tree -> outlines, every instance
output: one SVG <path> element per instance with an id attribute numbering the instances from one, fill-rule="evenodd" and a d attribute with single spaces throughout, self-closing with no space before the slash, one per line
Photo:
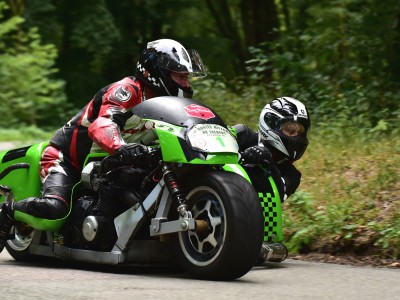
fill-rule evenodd
<path id="1" fill-rule="evenodd" d="M 7 5 L 4 0 L 0 0 L 0 96 L 0 112 L 2 116 L 0 123 L 2 126 L 25 125 L 35 125 L 44 120 L 54 120 L 54 114 L 57 110 L 48 111 L 50 107 L 61 107 L 65 101 L 65 96 L 63 92 L 64 81 L 53 78 L 57 71 L 54 67 L 57 52 L 53 44 L 42 45 L 40 39 L 37 29 L 33 28 L 28 31 L 23 30 L 24 19 L 18 16 L 13 16 L 9 18 L 5 18 L 5 13 L 7 13 Z"/>
<path id="2" fill-rule="evenodd" d="M 304 100 L 314 111 L 320 122 L 336 132 L 329 120 L 334 119 L 334 126 L 339 126 L 349 132 L 348 128 L 354 128 L 360 133 L 368 133 L 373 128 L 387 128 L 385 121 L 398 126 L 400 87 L 398 79 L 400 59 L 400 43 L 399 20 L 400 2 L 396 0 L 381 1 L 377 0 L 338 0 L 334 1 L 322 0 L 286 0 L 290 21 L 290 26 L 282 28 L 280 37 L 273 46 L 272 52 L 265 58 L 258 52 L 255 60 L 259 66 L 266 59 L 272 63 L 275 78 L 268 89 L 279 95 L 291 95 Z M 254 65 L 251 71 L 256 72 Z"/>
<path id="3" fill-rule="evenodd" d="M 236 75 L 244 75 L 245 71 L 245 62 L 250 59 L 249 47 L 259 47 L 268 54 L 271 50 L 270 45 L 278 38 L 279 28 L 279 19 L 275 0 L 222 0 L 218 1 L 206 0 L 205 1 L 214 19 L 216 25 L 222 36 L 230 40 L 232 44 L 230 48 L 235 54 L 236 59 L 234 63 L 236 67 Z M 269 67 L 264 69 L 264 77 L 267 82 L 272 80 L 272 69 Z"/>
<path id="4" fill-rule="evenodd" d="M 56 45 L 59 52 L 57 66 L 60 70 L 60 75 L 67 83 L 66 89 L 69 101 L 79 108 L 88 101 L 99 88 L 124 76 L 134 75 L 137 58 L 148 41 L 160 38 L 170 38 L 199 45 L 206 48 L 201 32 L 192 29 L 194 24 L 193 19 L 198 19 L 204 16 L 203 11 L 193 11 L 201 2 L 194 0 L 121 0 L 117 2 L 109 0 L 89 0 L 85 1 L 71 0 L 17 0 L 25 4 L 23 12 L 28 27 L 37 26 L 41 35 L 45 41 Z M 204 25 L 211 22 L 198 22 Z"/>

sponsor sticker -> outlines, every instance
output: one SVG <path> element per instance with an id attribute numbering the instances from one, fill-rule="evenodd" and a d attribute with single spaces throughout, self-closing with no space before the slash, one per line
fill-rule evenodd
<path id="1" fill-rule="evenodd" d="M 238 145 L 236 140 L 229 131 L 229 130 L 221 126 L 214 124 L 197 124 L 189 131 L 188 136 L 190 142 L 193 147 L 198 150 L 209 152 L 218 152 L 237 153 L 238 149 Z"/>
<path id="2" fill-rule="evenodd" d="M 123 86 L 119 86 L 113 93 L 113 99 L 119 101 L 124 102 L 128 101 L 131 97 L 132 95 L 131 91 L 130 91 Z"/>
<path id="3" fill-rule="evenodd" d="M 191 105 L 184 107 L 184 109 L 187 115 L 192 117 L 199 118 L 206 120 L 210 119 L 215 117 L 214 113 L 209 109 L 206 107 L 201 106 L 196 104 L 191 104 Z"/>

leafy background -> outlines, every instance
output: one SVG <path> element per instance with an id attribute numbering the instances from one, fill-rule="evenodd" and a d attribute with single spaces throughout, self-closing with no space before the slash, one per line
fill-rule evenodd
<path id="1" fill-rule="evenodd" d="M 209 71 L 208 78 L 193 81 L 196 98 L 215 108 L 228 124 L 245 123 L 256 130 L 259 113 L 265 103 L 276 97 L 287 95 L 303 100 L 312 116 L 311 144 L 304 158 L 296 164 L 303 174 L 302 183 L 297 193 L 285 202 L 285 237 L 291 251 L 295 253 L 314 251 L 329 253 L 351 253 L 366 254 L 388 259 L 400 259 L 399 187 L 400 170 L 400 116 L 400 0 L 394 0 L 168 0 L 85 0 L 0 0 L 0 131 L 2 140 L 46 138 L 87 103 L 102 86 L 134 73 L 137 57 L 148 41 L 160 38 L 173 38 L 199 51 Z"/>

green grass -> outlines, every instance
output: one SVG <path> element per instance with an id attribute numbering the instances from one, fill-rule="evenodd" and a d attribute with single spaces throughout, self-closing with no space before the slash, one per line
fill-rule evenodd
<path id="1" fill-rule="evenodd" d="M 0 141 L 12 141 L 27 143 L 47 141 L 51 138 L 55 131 L 45 131 L 33 126 L 28 126 L 30 127 L 26 127 L 19 129 L 3 129 L 5 128 L 0 129 Z"/>
<path id="2" fill-rule="evenodd" d="M 295 253 L 303 253 L 313 251 L 335 254 L 340 253 L 366 254 L 386 258 L 396 259 L 400 258 L 400 141 L 396 137 L 385 139 L 365 142 L 354 138 L 350 143 L 327 141 L 323 136 L 312 139 L 306 154 L 296 165 L 303 174 L 301 184 L 297 192 L 288 199 L 284 205 L 284 226 L 285 236 L 289 249 Z"/>

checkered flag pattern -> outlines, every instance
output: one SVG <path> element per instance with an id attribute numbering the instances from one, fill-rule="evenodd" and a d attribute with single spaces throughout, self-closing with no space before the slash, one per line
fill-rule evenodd
<path id="1" fill-rule="evenodd" d="M 143 75 L 145 71 L 145 68 L 139 63 L 137 63 L 137 68 Z"/>
<path id="2" fill-rule="evenodd" d="M 161 86 L 160 83 L 158 83 L 156 78 L 152 77 L 151 77 L 150 73 L 147 79 L 155 86 L 159 87 Z"/>
<path id="3" fill-rule="evenodd" d="M 160 84 L 154 76 L 153 78 L 149 72 L 147 78 L 150 83 L 155 86 L 160 87 L 162 86 Z M 143 77 L 146 70 L 140 63 L 137 63 L 137 68 L 143 75 Z"/>
<path id="4" fill-rule="evenodd" d="M 277 234 L 278 218 L 277 205 L 270 193 L 259 193 L 260 202 L 263 209 L 264 221 L 264 242 L 273 242 Z"/>

